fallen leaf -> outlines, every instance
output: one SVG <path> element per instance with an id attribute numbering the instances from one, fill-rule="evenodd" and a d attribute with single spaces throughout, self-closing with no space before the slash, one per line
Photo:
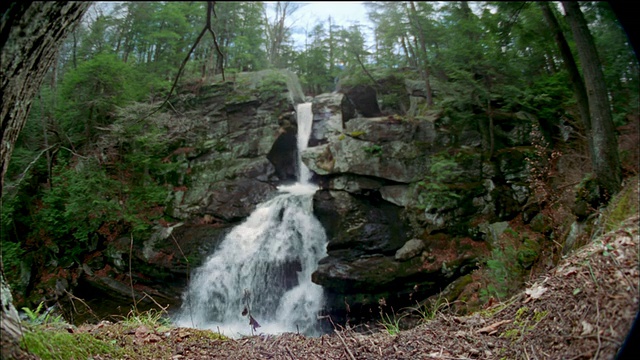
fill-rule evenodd
<path id="1" fill-rule="evenodd" d="M 145 340 L 145 342 L 150 343 L 154 343 L 158 342 L 162 340 L 158 335 L 154 334 L 149 334 L 149 335 Z"/>
<path id="2" fill-rule="evenodd" d="M 255 331 L 257 328 L 261 327 L 259 323 L 250 315 L 249 316 L 250 320 L 249 324 L 252 326 L 253 331 Z"/>
<path id="3" fill-rule="evenodd" d="M 477 329 L 477 333 L 490 333 L 496 330 L 499 326 L 512 322 L 513 321 L 509 319 L 507 320 L 500 321 L 490 325 L 484 327 L 478 330 Z"/>
<path id="4" fill-rule="evenodd" d="M 536 284 L 532 287 L 528 289 L 525 290 L 525 293 L 531 297 L 531 298 L 536 299 L 540 298 L 540 297 L 549 289 L 542 286 Z"/>
<path id="5" fill-rule="evenodd" d="M 144 337 L 149 333 L 149 329 L 145 326 L 139 326 L 135 331 L 135 336 L 138 338 Z"/>
<path id="6" fill-rule="evenodd" d="M 581 334 L 582 336 L 591 334 L 593 331 L 593 327 L 591 324 L 584 320 L 583 319 L 581 323 L 583 329 Z"/>
<path id="7" fill-rule="evenodd" d="M 578 294 L 582 291 L 581 288 L 575 288 L 573 291 L 573 295 L 577 295 Z"/>
<path id="8" fill-rule="evenodd" d="M 564 276 L 568 276 L 574 274 L 578 272 L 578 268 L 574 266 L 571 266 L 565 270 L 563 274 Z"/>

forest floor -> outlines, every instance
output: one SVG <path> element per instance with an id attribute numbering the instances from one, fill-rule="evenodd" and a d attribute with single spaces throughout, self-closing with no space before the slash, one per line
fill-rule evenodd
<path id="1" fill-rule="evenodd" d="M 613 359 L 623 344 L 635 318 L 639 305 L 639 216 L 627 220 L 616 230 L 603 235 L 564 258 L 555 268 L 527 284 L 527 288 L 507 301 L 499 303 L 469 316 L 457 316 L 440 310 L 431 319 L 413 328 L 395 333 L 379 329 L 367 333 L 337 326 L 334 332 L 320 337 L 307 337 L 299 334 L 259 335 L 230 339 L 210 331 L 150 324 L 99 323 L 66 330 L 113 346 L 118 351 L 95 350 L 89 358 L 96 360 L 117 359 L 343 359 L 351 360 L 362 359 Z M 637 349 L 639 342 L 633 344 Z"/>

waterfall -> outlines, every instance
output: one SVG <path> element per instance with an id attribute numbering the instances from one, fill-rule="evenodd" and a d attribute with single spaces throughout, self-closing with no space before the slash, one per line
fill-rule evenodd
<path id="1" fill-rule="evenodd" d="M 299 332 L 311 336 L 321 334 L 316 317 L 323 305 L 323 288 L 311 282 L 311 274 L 316 270 L 318 261 L 326 255 L 326 236 L 323 228 L 313 214 L 313 195 L 317 188 L 309 182 L 309 170 L 299 161 L 299 182 L 293 185 L 279 187 L 277 196 L 257 206 L 256 210 L 241 224 L 232 229 L 217 249 L 193 274 L 187 290 L 183 295 L 183 305 L 174 319 L 175 325 L 211 329 L 232 337 L 250 334 L 249 314 L 261 326 L 255 330 L 259 333 Z M 298 106 L 298 155 L 306 147 L 311 131 L 311 108 L 309 103 Z"/>
<path id="2" fill-rule="evenodd" d="M 303 184 L 308 184 L 310 180 L 311 176 L 310 170 L 308 168 L 301 160 L 301 152 L 307 148 L 312 129 L 312 119 L 313 121 L 312 106 L 311 102 L 297 105 L 297 139 L 298 161 L 298 166 L 299 170 L 298 175 L 298 181 Z"/>

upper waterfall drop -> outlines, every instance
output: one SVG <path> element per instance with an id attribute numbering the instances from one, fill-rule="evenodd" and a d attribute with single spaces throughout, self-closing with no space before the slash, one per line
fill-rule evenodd
<path id="1" fill-rule="evenodd" d="M 312 103 L 298 104 L 296 109 L 297 117 L 297 139 L 298 161 L 298 182 L 302 184 L 309 184 L 311 177 L 311 173 L 307 166 L 302 161 L 301 156 L 301 152 L 307 149 L 312 130 L 313 118 L 312 107 Z"/>
<path id="2" fill-rule="evenodd" d="M 193 273 L 191 281 L 183 296 L 183 304 L 173 321 L 180 326 L 203 328 L 221 331 L 227 336 L 245 335 L 251 331 L 250 316 L 261 326 L 256 331 L 263 333 L 299 332 L 308 335 L 320 335 L 321 331 L 317 317 L 324 304 L 324 289 L 311 281 L 311 275 L 317 268 L 319 260 L 326 256 L 326 235 L 320 223 L 313 215 L 313 195 L 317 188 L 310 183 L 310 171 L 299 161 L 298 183 L 288 186 L 279 186 L 277 196 L 257 206 L 256 210 L 241 224 L 232 229 L 212 255 Z M 306 148 L 310 136 L 312 119 L 310 102 L 297 106 L 298 124 L 298 161 L 301 151 Z"/>

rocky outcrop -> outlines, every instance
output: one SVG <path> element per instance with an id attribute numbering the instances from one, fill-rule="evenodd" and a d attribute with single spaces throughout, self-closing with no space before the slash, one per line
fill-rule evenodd
<path id="1" fill-rule="evenodd" d="M 175 193 L 170 214 L 180 220 L 210 217 L 227 222 L 235 222 L 248 216 L 259 203 L 263 201 L 275 190 L 274 185 L 284 181 L 291 181 L 295 174 L 296 155 L 295 138 L 295 104 L 305 101 L 296 77 L 292 72 L 275 70 L 238 74 L 234 83 L 213 84 L 200 89 L 197 96 L 191 93 L 185 94 L 176 105 L 184 109 L 184 119 L 177 120 L 194 122 L 199 125 L 189 132 L 197 134 L 189 139 L 190 148 L 185 153 L 187 174 Z"/>
<path id="2" fill-rule="evenodd" d="M 180 142 L 164 160 L 178 168 L 171 176 L 173 189 L 165 215 L 172 220 L 156 226 L 154 234 L 148 239 L 125 237 L 110 242 L 106 249 L 95 251 L 81 269 L 82 285 L 89 295 L 93 293 L 127 302 L 131 300 L 130 271 L 135 285 L 134 294 L 136 298 L 150 300 L 146 293 L 162 304 L 179 305 L 189 272 L 201 264 L 214 250 L 230 229 L 251 214 L 255 207 L 273 194 L 277 185 L 295 179 L 295 169 L 297 160 L 295 106 L 305 100 L 296 75 L 288 71 L 269 70 L 255 73 L 240 73 L 231 81 L 201 85 L 196 88 L 186 88 L 171 101 L 177 112 L 172 120 L 178 133 L 171 135 Z"/>
<path id="3" fill-rule="evenodd" d="M 514 129 L 497 120 L 495 155 L 489 160 L 484 152 L 485 136 L 475 125 L 460 129 L 450 127 L 444 113 L 429 111 L 420 116 L 381 115 L 379 110 L 363 111 L 362 106 L 342 93 L 321 94 L 312 100 L 313 124 L 309 148 L 300 154 L 320 188 L 314 196 L 314 213 L 324 227 L 328 239 L 327 254 L 313 275 L 313 281 L 323 286 L 327 297 L 327 311 L 336 317 L 365 318 L 376 312 L 382 298 L 388 306 L 396 309 L 415 304 L 415 300 L 433 295 L 461 276 L 468 274 L 491 249 L 492 237 L 501 226 L 491 224 L 511 219 L 527 202 L 525 154 L 528 150 L 519 140 L 507 140 Z M 290 73 L 239 74 L 233 83 L 211 84 L 180 95 L 175 104 L 181 114 L 175 120 L 184 124 L 184 144 L 166 158 L 182 167 L 172 192 L 171 205 L 165 212 L 175 220 L 158 228 L 154 237 L 134 245 L 132 260 L 139 272 L 133 275 L 140 287 L 139 294 L 162 288 L 158 296 L 168 302 L 177 303 L 187 274 L 210 254 L 233 226 L 248 216 L 258 204 L 271 196 L 277 185 L 295 180 L 296 171 L 295 104 L 304 100 L 297 87 L 284 80 Z M 131 239 L 123 238 L 113 244 L 87 272 L 86 279 L 102 289 L 112 281 L 95 277 L 122 278 L 127 271 Z M 523 266 L 530 266 L 532 256 L 522 256 Z M 420 97 L 419 91 L 413 89 L 410 96 Z"/>
<path id="4" fill-rule="evenodd" d="M 528 199 L 528 189 L 524 184 L 527 174 L 522 149 L 501 146 L 493 161 L 483 160 L 483 134 L 475 129 L 450 129 L 440 113 L 429 112 L 423 116 L 404 117 L 399 115 L 366 118 L 356 106 L 343 116 L 347 95 L 334 93 L 320 95 L 313 100 L 314 124 L 312 136 L 316 141 L 302 153 L 302 160 L 315 174 L 321 189 L 314 197 L 314 212 L 324 227 L 328 238 L 327 255 L 313 276 L 313 281 L 323 286 L 328 297 L 327 308 L 333 315 L 354 318 L 377 312 L 378 301 L 383 298 L 387 305 L 397 309 L 410 304 L 410 300 L 431 295 L 438 292 L 460 276 L 469 273 L 490 250 L 490 242 L 486 242 L 488 224 L 512 218 Z M 420 96 L 420 92 L 414 89 L 410 96 Z"/>

